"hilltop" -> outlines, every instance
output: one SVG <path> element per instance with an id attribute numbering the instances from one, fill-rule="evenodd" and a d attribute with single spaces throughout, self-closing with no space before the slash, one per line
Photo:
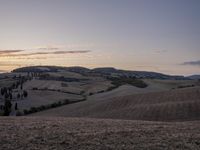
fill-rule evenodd
<path id="1" fill-rule="evenodd" d="M 131 77 L 142 78 L 161 79 L 175 79 L 179 80 L 188 79 L 183 76 L 175 76 L 163 74 L 162 73 L 143 71 L 137 71 L 123 70 L 110 67 L 100 68 L 89 69 L 84 67 L 77 66 L 73 67 L 69 67 L 51 66 L 31 66 L 29 67 L 24 67 L 13 70 L 12 72 L 16 73 L 23 72 L 59 72 L 68 71 L 78 73 L 82 73 L 80 74 L 86 75 L 90 74 L 93 75 L 93 74 L 97 75 L 97 74 L 105 76 Z"/>

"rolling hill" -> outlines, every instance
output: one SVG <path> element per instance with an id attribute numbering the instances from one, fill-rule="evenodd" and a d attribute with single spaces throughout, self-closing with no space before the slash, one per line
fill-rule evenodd
<path id="1" fill-rule="evenodd" d="M 163 121 L 177 121 L 200 120 L 200 87 L 195 87 L 193 88 L 189 88 L 172 90 L 160 92 L 155 92 L 143 94 L 134 94 L 126 96 L 119 96 L 107 98 L 106 97 L 98 99 L 90 99 L 86 101 L 49 110 L 33 114 L 33 116 L 52 116 L 73 117 L 106 118 L 117 119 L 136 120 L 140 120 Z"/>
<path id="2" fill-rule="evenodd" d="M 24 67 L 13 70 L 12 72 L 16 73 L 23 72 L 59 72 L 66 71 L 78 73 L 85 75 L 94 75 L 109 76 L 128 77 L 144 78 L 163 79 L 171 79 L 180 80 L 189 79 L 182 76 L 176 76 L 168 75 L 160 73 L 143 71 L 133 71 L 116 69 L 111 67 L 99 68 L 90 69 L 82 67 L 74 66 L 76 67 L 68 67 L 50 66 L 31 66 L 29 67 Z"/>
<path id="3" fill-rule="evenodd" d="M 193 80 L 199 80 L 200 79 L 200 75 L 191 75 L 193 76 L 189 76 L 187 77 Z"/>

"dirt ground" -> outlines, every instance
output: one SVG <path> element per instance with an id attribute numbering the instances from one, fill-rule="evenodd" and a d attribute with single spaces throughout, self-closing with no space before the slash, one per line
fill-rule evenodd
<path id="1" fill-rule="evenodd" d="M 169 123 L 138 121 L 112 120 L 100 119 L 61 118 L 19 117 L 0 117 L 0 149 L 5 150 L 54 150 L 52 149 L 61 150 L 69 149 L 72 150 L 113 150 L 145 149 L 152 150 L 156 150 L 160 149 L 165 150 L 172 150 L 176 149 L 181 150 L 185 149 L 194 150 L 200 150 L 200 121 L 191 122 Z"/>

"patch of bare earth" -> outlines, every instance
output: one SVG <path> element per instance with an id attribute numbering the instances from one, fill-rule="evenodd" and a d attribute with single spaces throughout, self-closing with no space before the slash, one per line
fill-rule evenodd
<path id="1" fill-rule="evenodd" d="M 169 123 L 138 121 L 115 120 L 105 119 L 62 118 L 22 117 L 0 117 L 0 149 L 5 150 L 45 150 L 55 149 L 60 150 L 67 149 L 77 150 L 79 149 L 84 150 L 86 149 L 105 150 L 114 149 L 112 150 L 144 149 L 153 149 L 151 150 L 160 149 L 187 149 L 196 150 L 200 149 L 200 122 L 198 121 L 193 122 Z"/>

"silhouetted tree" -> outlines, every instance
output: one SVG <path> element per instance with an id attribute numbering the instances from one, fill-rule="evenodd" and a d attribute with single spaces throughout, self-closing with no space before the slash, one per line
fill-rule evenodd
<path id="1" fill-rule="evenodd" d="M 23 96 L 26 98 L 28 96 L 28 92 L 24 90 L 23 92 Z"/>
<path id="2" fill-rule="evenodd" d="M 12 99 L 12 93 L 9 93 L 9 97 L 11 101 Z"/>
<path id="3" fill-rule="evenodd" d="M 14 82 L 12 85 L 12 89 L 15 89 L 16 88 L 16 84 Z"/>
<path id="4" fill-rule="evenodd" d="M 6 94 L 7 92 L 7 88 L 5 87 L 3 88 L 1 88 L 1 94 L 2 96 Z"/>
<path id="5" fill-rule="evenodd" d="M 12 104 L 11 104 L 10 100 L 7 100 L 6 98 L 4 106 L 4 116 L 9 116 L 9 115 L 11 111 Z"/>
<path id="6" fill-rule="evenodd" d="M 4 95 L 4 91 L 2 87 L 1 89 L 1 95 L 3 96 Z"/>
<path id="7" fill-rule="evenodd" d="M 19 104 L 15 103 L 15 110 L 18 110 L 18 105 Z"/>
<path id="8" fill-rule="evenodd" d="M 20 95 L 21 99 L 23 99 L 23 94 Z"/>
<path id="9" fill-rule="evenodd" d="M 9 94 L 7 93 L 5 93 L 4 96 L 5 99 L 8 99 L 9 98 Z"/>
<path id="10" fill-rule="evenodd" d="M 18 92 L 17 97 L 18 100 L 20 98 L 20 94 Z"/>

